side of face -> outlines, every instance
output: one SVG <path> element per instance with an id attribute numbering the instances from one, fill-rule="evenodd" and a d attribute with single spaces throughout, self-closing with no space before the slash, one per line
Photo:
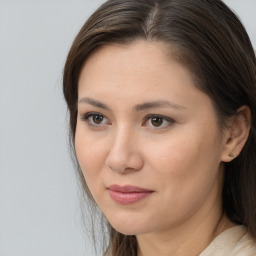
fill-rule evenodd
<path id="1" fill-rule="evenodd" d="M 75 147 L 78 160 L 91 193 L 98 206 L 115 229 L 124 234 L 142 234 L 161 231 L 175 227 L 195 217 L 199 219 L 205 217 L 216 205 L 221 206 L 222 171 L 221 162 L 225 151 L 226 137 L 220 135 L 217 119 L 211 100 L 208 96 L 197 89 L 190 73 L 185 67 L 168 57 L 166 44 L 158 42 L 149 42 L 138 40 L 127 46 L 113 45 L 107 45 L 100 48 L 91 55 L 84 65 L 79 79 L 77 128 L 75 138 Z M 117 202 L 110 196 L 109 189 L 110 185 L 133 186 L 142 188 L 153 192 L 149 196 L 130 204 L 121 204 Z"/>

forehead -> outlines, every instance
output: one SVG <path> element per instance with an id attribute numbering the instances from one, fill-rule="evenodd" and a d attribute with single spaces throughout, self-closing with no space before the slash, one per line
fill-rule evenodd
<path id="1" fill-rule="evenodd" d="M 178 63 L 175 59 L 171 57 L 171 50 L 169 45 L 161 42 L 150 42 L 142 40 L 138 40 L 128 45 L 111 44 L 100 47 L 91 54 L 86 61 L 82 69 L 79 79 L 79 90 L 83 88 L 96 90 L 101 89 L 106 86 L 110 87 L 115 86 L 116 90 L 121 87 L 131 90 L 135 87 L 137 89 L 144 87 L 151 89 L 155 88 L 160 89 L 165 84 L 173 82 L 174 83 L 181 83 L 193 85 L 193 80 L 189 70 L 182 65 Z"/>
<path id="2" fill-rule="evenodd" d="M 109 57 L 109 53 L 122 54 L 120 57 L 126 57 L 128 54 L 131 60 L 131 57 L 133 59 L 139 55 L 143 54 L 145 56 L 149 54 L 151 56 L 155 58 L 157 56 L 161 57 L 167 61 L 171 55 L 172 51 L 174 54 L 174 47 L 171 47 L 171 45 L 166 43 L 162 41 L 149 41 L 142 39 L 134 39 L 136 40 L 126 43 L 110 43 L 102 45 L 98 47 L 90 53 L 85 63 L 90 62 L 94 60 L 101 54 L 101 58 L 108 57 Z M 137 53 L 137 55 L 133 54 Z"/>

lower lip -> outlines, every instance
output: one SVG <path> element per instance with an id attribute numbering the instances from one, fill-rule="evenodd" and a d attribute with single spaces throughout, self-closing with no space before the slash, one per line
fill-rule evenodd
<path id="1" fill-rule="evenodd" d="M 140 200 L 145 198 L 152 194 L 152 192 L 151 191 L 147 192 L 129 192 L 127 193 L 110 190 L 109 191 L 110 197 L 116 202 L 123 205 L 127 205 L 135 203 Z"/>

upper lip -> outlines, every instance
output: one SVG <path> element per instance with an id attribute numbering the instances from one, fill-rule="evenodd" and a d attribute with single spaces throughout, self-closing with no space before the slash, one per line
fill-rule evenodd
<path id="1" fill-rule="evenodd" d="M 110 190 L 117 192 L 127 193 L 138 192 L 136 193 L 141 192 L 153 192 L 152 190 L 141 188 L 136 186 L 126 185 L 122 186 L 114 184 L 115 185 L 111 185 L 107 188 Z"/>

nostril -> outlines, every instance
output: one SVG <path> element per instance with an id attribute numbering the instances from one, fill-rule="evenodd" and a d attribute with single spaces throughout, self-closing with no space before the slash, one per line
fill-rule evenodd
<path id="1" fill-rule="evenodd" d="M 110 166 L 108 167 L 114 172 L 118 173 L 122 173 L 125 169 L 120 169 L 122 168 L 117 169 Z"/>
<path id="2" fill-rule="evenodd" d="M 107 159 L 106 163 L 109 168 L 114 172 L 119 173 L 123 172 L 128 166 L 128 159 L 124 158 L 125 157 L 120 157 L 120 153 L 117 157 L 117 155 L 113 155 L 113 152 L 112 155 L 111 153 Z"/>
<path id="3" fill-rule="evenodd" d="M 125 158 L 121 158 L 120 156 L 116 158 L 113 158 L 113 155 L 108 158 L 106 162 L 106 164 L 110 170 L 111 170 L 116 173 L 122 173 L 127 172 L 136 171 L 140 170 L 143 166 L 143 160 L 141 156 L 138 153 L 134 152 L 133 153 L 129 153 L 131 154 Z"/>

